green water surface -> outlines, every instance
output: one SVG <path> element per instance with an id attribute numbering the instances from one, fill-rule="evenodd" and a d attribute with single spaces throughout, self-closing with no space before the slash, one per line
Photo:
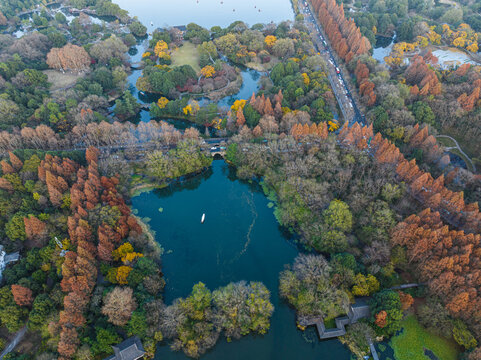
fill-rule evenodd
<path id="1" fill-rule="evenodd" d="M 150 218 L 150 226 L 156 233 L 156 239 L 166 251 L 163 257 L 163 270 L 167 284 L 164 295 L 165 303 L 170 304 L 175 298 L 187 296 L 196 282 L 203 281 L 211 290 L 229 283 L 242 280 L 263 282 L 271 292 L 271 300 L 275 307 L 269 332 L 263 336 L 247 336 L 229 343 L 221 338 L 213 349 L 201 358 L 212 360 L 279 359 L 305 359 L 350 360 L 350 353 L 338 340 L 319 341 L 313 327 L 304 332 L 297 330 L 294 311 L 278 297 L 278 276 L 286 264 L 292 263 L 299 250 L 280 228 L 273 214 L 273 209 L 268 208 L 268 201 L 258 186 L 237 180 L 232 169 L 221 160 L 216 160 L 209 171 L 195 178 L 159 191 L 141 194 L 133 199 L 133 207 L 138 210 L 138 216 Z M 158 348 L 156 359 L 187 359 L 183 352 L 172 352 L 167 344 Z M 207 216 L 204 224 L 199 223 L 204 212 Z"/>

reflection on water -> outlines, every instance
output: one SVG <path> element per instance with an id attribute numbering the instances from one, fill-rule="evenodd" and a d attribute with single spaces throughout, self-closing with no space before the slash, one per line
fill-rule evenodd
<path id="1" fill-rule="evenodd" d="M 380 36 L 376 36 L 376 47 L 373 49 L 373 53 L 372 57 L 377 60 L 381 63 L 385 63 L 384 58 L 385 57 L 390 55 L 394 43 L 395 35 L 393 38 L 389 38 Z"/>
<path id="2" fill-rule="evenodd" d="M 259 86 L 259 81 L 261 76 L 260 72 L 251 69 L 247 69 L 242 71 L 241 75 L 243 80 L 243 83 L 238 93 L 234 95 L 226 97 L 222 99 L 217 104 L 222 107 L 229 107 L 233 104 L 235 100 L 242 99 L 248 100 L 252 95 L 253 91 L 255 93 L 259 90 L 260 84 Z"/>
<path id="3" fill-rule="evenodd" d="M 213 26 L 217 25 L 225 27 L 235 21 L 240 20 L 252 25 L 260 23 L 280 22 L 286 20 L 293 20 L 294 16 L 290 0 L 197 0 L 156 1 L 150 0 L 112 0 L 122 8 L 128 10 L 131 16 L 137 16 L 139 20 L 149 27 L 149 32 L 154 28 L 181 25 L 185 25 L 191 22 L 194 22 L 209 29 Z M 149 25 L 153 22 L 153 26 Z"/>
<path id="4" fill-rule="evenodd" d="M 349 351 L 336 340 L 319 342 L 313 328 L 305 333 L 296 329 L 295 312 L 278 297 L 278 277 L 285 264 L 292 263 L 299 250 L 282 232 L 265 197 L 257 183 L 245 183 L 236 179 L 234 171 L 221 160 L 215 160 L 212 166 L 212 170 L 194 178 L 158 191 L 142 194 L 132 199 L 133 205 L 139 216 L 151 218 L 150 225 L 156 234 L 156 239 L 166 251 L 162 259 L 164 272 L 167 283 L 164 296 L 165 303 L 170 304 L 175 298 L 187 296 L 196 282 L 203 281 L 211 290 L 229 283 L 242 280 L 263 282 L 271 292 L 271 300 L 275 307 L 269 332 L 263 336 L 249 336 L 228 343 L 223 339 L 201 359 L 218 360 L 243 360 L 251 358 L 256 360 L 299 359 L 350 360 Z M 156 359 L 188 359 L 182 352 L 172 352 L 166 344 L 158 349 Z M 204 212 L 206 216 L 205 224 L 201 224 L 200 220 Z"/>

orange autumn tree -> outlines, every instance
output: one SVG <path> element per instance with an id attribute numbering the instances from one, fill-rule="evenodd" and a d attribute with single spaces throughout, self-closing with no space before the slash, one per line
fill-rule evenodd
<path id="1" fill-rule="evenodd" d="M 356 25 L 353 19 L 346 19 L 343 4 L 338 5 L 335 0 L 312 0 L 312 4 L 314 8 L 314 12 L 318 17 L 334 49 L 340 57 L 344 59 L 348 64 L 354 57 L 367 53 L 371 47 L 369 40 L 361 34 L 360 30 Z"/>
<path id="2" fill-rule="evenodd" d="M 47 236 L 46 228 L 46 224 L 33 215 L 28 216 L 30 217 L 24 217 L 24 221 L 26 237 L 30 240 L 34 240 L 34 246 L 41 247 L 43 240 L 45 240 Z"/>
<path id="3" fill-rule="evenodd" d="M 375 315 L 375 323 L 378 327 L 383 328 L 387 325 L 387 312 L 384 310 L 381 311 Z"/>
<path id="4" fill-rule="evenodd" d="M 14 298 L 15 303 L 20 306 L 29 306 L 33 303 L 33 299 L 32 292 L 29 288 L 19 285 L 15 284 L 11 286 L 11 291 Z"/>
<path id="5" fill-rule="evenodd" d="M 237 110 L 236 117 L 236 125 L 240 128 L 244 125 L 246 121 L 245 118 L 242 107 Z"/>
<path id="6" fill-rule="evenodd" d="M 441 94 L 442 86 L 435 72 L 431 69 L 428 66 L 422 56 L 416 55 L 411 59 L 411 63 L 407 68 L 404 74 L 407 83 L 414 86 L 415 85 L 420 89 L 419 94 L 422 96 L 433 95 L 435 96 Z"/>
<path id="7" fill-rule="evenodd" d="M 54 181 L 61 183 L 60 176 L 68 185 L 71 199 L 70 206 L 71 215 L 67 220 L 68 236 L 74 250 L 67 251 L 62 268 L 61 290 L 68 294 L 63 299 L 63 309 L 60 313 L 59 323 L 60 333 L 58 347 L 59 359 L 67 360 L 73 357 L 79 343 L 77 328 L 83 326 L 86 321 L 84 314 L 96 283 L 99 261 L 108 262 L 112 260 L 112 250 L 116 248 L 121 241 L 131 235 L 135 236 L 142 233 L 141 229 L 123 198 L 117 191 L 118 179 L 114 178 L 100 177 L 98 170 L 99 150 L 91 147 L 86 150 L 87 167 L 81 167 L 74 163 L 47 155 L 39 167 L 39 178 L 52 183 L 52 186 L 65 186 Z M 89 212 L 99 205 L 107 205 L 118 210 L 120 215 L 113 224 L 102 223 L 95 229 L 89 222 Z M 125 283 L 129 271 L 120 270 L 119 274 L 121 282 Z"/>
<path id="8" fill-rule="evenodd" d="M 405 293 L 401 291 L 398 291 L 402 307 L 403 312 L 404 311 L 410 308 L 414 302 L 414 301 L 413 297 L 409 294 Z"/>
<path id="9" fill-rule="evenodd" d="M 86 50 L 82 47 L 75 45 L 69 43 L 61 48 L 52 48 L 48 54 L 46 62 L 51 68 L 64 71 L 68 70 L 77 72 L 84 71 L 88 70 L 91 63 L 91 59 L 89 55 Z"/>
<path id="10" fill-rule="evenodd" d="M 471 94 L 469 96 L 465 93 L 464 93 L 456 99 L 458 102 L 465 111 L 471 111 L 474 107 L 479 99 L 480 99 L 481 89 L 480 87 L 475 87 Z"/>

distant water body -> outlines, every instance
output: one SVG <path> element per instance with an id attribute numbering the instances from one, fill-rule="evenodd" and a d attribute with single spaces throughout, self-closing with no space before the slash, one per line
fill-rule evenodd
<path id="1" fill-rule="evenodd" d="M 268 23 L 272 22 L 277 23 L 286 20 L 294 20 L 294 14 L 290 0 L 171 0 L 112 0 L 122 8 L 128 11 L 131 16 L 137 16 L 142 23 L 150 28 L 184 25 L 193 22 L 207 28 L 217 25 L 225 27 L 238 20 L 244 21 L 251 26 L 257 23 Z"/>

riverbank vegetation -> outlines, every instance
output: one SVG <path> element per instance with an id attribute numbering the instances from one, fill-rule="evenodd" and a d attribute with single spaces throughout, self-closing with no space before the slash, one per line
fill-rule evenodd
<path id="1" fill-rule="evenodd" d="M 158 263 L 160 253 L 157 245 L 149 240 L 131 213 L 122 196 L 115 188 L 119 183 L 117 178 L 101 177 L 98 172 L 98 150 L 89 147 L 85 155 L 81 154 L 78 158 L 79 163 L 67 157 L 62 158 L 40 152 L 24 153 L 21 159 L 11 152 L 9 161 L 2 160 L 3 171 L 1 193 L 3 206 L 2 221 L 4 230 L 3 237 L 9 241 L 3 244 L 9 252 L 17 250 L 23 254 L 21 260 L 8 268 L 3 273 L 4 285 L 0 290 L 3 295 L 0 317 L 2 324 L 12 333 L 26 325 L 31 332 L 39 331 L 46 346 L 36 349 L 37 355 L 52 356 L 57 353 L 64 358 L 71 358 L 77 352 L 83 356 L 97 356 L 111 353 L 110 345 L 120 341 L 119 328 L 142 337 L 147 345 L 154 342 L 155 335 L 145 324 L 144 307 L 157 297 L 164 284 Z"/>
<path id="2" fill-rule="evenodd" d="M 368 354 L 367 338 L 390 337 L 398 356 L 421 356 L 425 346 L 439 357 L 456 355 L 455 341 L 470 360 L 479 357 L 480 327 L 479 306 L 480 178 L 456 168 L 432 135 L 438 130 L 460 136 L 471 154 L 476 153 L 481 79 L 478 67 L 467 65 L 451 70 L 442 70 L 426 47 L 441 42 L 470 51 L 475 51 L 477 25 L 471 4 L 462 10 L 472 27 L 462 24 L 457 10 L 436 17 L 439 5 L 424 10 L 421 3 L 387 2 L 370 1 L 374 16 L 356 14 L 353 22 L 344 15 L 348 9 L 331 1 L 316 1 L 329 38 L 353 75 L 371 126 L 339 126 L 337 106 L 321 55 L 317 55 L 301 16 L 294 22 L 248 26 L 242 22 L 208 29 L 189 23 L 184 32 L 177 28 L 155 30 L 142 57 L 143 72 L 137 83 L 138 89 L 159 96 L 150 106 L 151 117 L 182 117 L 216 129 L 220 135 L 231 136 L 225 157 L 244 181 L 258 180 L 274 206 L 274 214 L 282 227 L 298 235 L 297 241 L 312 254 L 302 254 L 280 274 L 279 293 L 297 312 L 298 318 L 321 317 L 328 324 L 345 313 L 356 297 L 369 297 L 371 317 L 349 328 L 343 340 L 358 358 Z M 129 123 L 142 107 L 126 86 L 131 67 L 126 52 L 147 29 L 109 0 L 69 0 L 59 8 L 38 8 L 22 22 L 17 12 L 31 10 L 38 2 L 18 0 L 0 4 L 0 26 L 11 34 L 20 26 L 25 36 L 0 35 L 0 150 L 5 154 L 0 164 L 0 235 L 6 252 L 20 251 L 21 259 L 5 269 L 0 290 L 0 319 L 3 333 L 13 333 L 27 325 L 32 345 L 15 358 L 101 359 L 113 352 L 111 346 L 134 334 L 142 340 L 148 358 L 154 357 L 156 346 L 166 338 L 174 349 L 196 358 L 214 346 L 221 334 L 229 341 L 250 334 L 266 334 L 273 311 L 269 290 L 261 283 L 234 282 L 211 292 L 203 283 L 195 284 L 191 294 L 164 305 L 161 293 L 165 285 L 160 264 L 161 249 L 130 210 L 127 195 L 135 186 L 155 183 L 159 186 L 207 169 L 213 160 L 195 128 L 181 131 L 163 121 Z M 193 99 L 195 95 L 220 96 L 239 89 L 241 65 L 269 71 L 259 82 L 260 90 L 247 99 L 237 99 L 228 109 Z M 369 56 L 370 42 L 377 31 L 388 35 L 395 29 L 406 42 L 397 44 L 386 68 Z M 77 16 L 67 22 L 64 5 L 80 9 Z M 398 291 L 396 286 L 413 280 L 420 286 Z M 112 16 L 119 21 L 92 22 L 92 16 Z M 75 79 L 51 86 L 65 71 Z M 416 8 L 430 19 L 419 19 L 408 12 Z"/>
<path id="3" fill-rule="evenodd" d="M 427 243 L 424 249 L 419 248 L 428 231 L 444 228 L 446 223 L 452 224 L 455 216 L 459 231 L 446 231 L 445 236 L 450 236 L 453 242 L 443 242 L 448 252 L 469 241 L 478 242 L 479 212 L 474 204 L 469 212 L 473 222 L 451 207 L 456 201 L 460 207 L 471 208 L 459 198 L 463 194 L 451 192 L 439 183 L 439 190 L 428 173 L 416 175 L 406 169 L 415 166 L 415 161 L 408 162 L 393 144 L 372 132 L 372 127 L 344 126 L 339 135 L 329 136 L 317 127 L 307 126 L 305 132 L 298 132 L 298 125 L 292 125 L 291 132 L 295 138 L 264 134 L 268 142 L 256 144 L 251 133 L 241 130 L 227 150 L 226 159 L 236 166 L 238 176 L 247 179 L 262 177 L 264 191 L 271 201 L 276 201 L 275 214 L 280 223 L 300 235 L 299 241 L 307 247 L 331 256 L 331 260 L 307 272 L 309 276 L 297 275 L 298 259 L 292 270 L 287 270 L 281 274 L 280 293 L 297 309 L 299 318 L 312 314 L 312 308 L 320 312 L 315 315 L 329 320 L 330 305 L 336 304 L 331 294 L 328 301 L 324 301 L 330 286 L 340 290 L 350 299 L 359 296 L 372 296 L 370 324 L 376 335 L 390 337 L 400 329 L 404 313 L 413 303 L 413 296 L 423 296 L 424 291 L 442 298 L 442 303 L 454 321 L 446 336 L 455 340 L 469 352 L 477 343 L 475 337 L 477 326 L 470 305 L 476 303 L 477 299 L 461 304 L 461 299 L 469 296 L 464 287 L 445 283 L 447 273 L 463 277 L 476 268 L 475 254 L 468 262 L 468 267 L 453 273 L 447 269 L 435 273 L 429 270 L 443 262 L 442 257 L 436 257 Z M 405 277 L 413 277 L 427 283 L 427 289 L 396 291 L 390 288 L 401 283 Z M 309 279 L 317 271 L 323 272 L 323 280 L 311 281 L 317 286 L 322 282 L 322 297 L 314 292 L 320 287 L 308 288 Z M 428 136 L 420 128 L 412 135 L 413 147 L 416 138 Z M 440 197 L 452 199 L 445 203 L 433 200 Z M 417 264 L 418 255 L 430 261 Z M 424 236 L 420 231 L 419 223 L 423 224 Z M 360 349 L 362 345 L 351 344 L 353 348 Z M 407 217 L 411 213 L 419 213 L 420 221 L 416 215 Z"/>
<path id="4" fill-rule="evenodd" d="M 197 173 L 205 169 L 211 165 L 213 159 L 210 154 L 206 155 L 202 152 L 198 146 L 198 134 L 193 133 L 193 138 L 182 141 L 178 143 L 176 148 L 166 153 L 160 151 L 156 151 L 148 155 L 144 170 L 142 172 L 160 182 L 172 180 L 188 175 Z M 197 130 L 192 129 L 192 133 Z"/>
<path id="5" fill-rule="evenodd" d="M 142 90 L 162 93 L 164 101 L 151 105 L 151 115 L 155 117 L 174 115 L 188 115 L 196 122 L 234 133 L 239 107 L 242 111 L 237 126 L 243 125 L 243 116 L 251 129 L 257 127 L 261 115 L 274 115 L 278 117 L 292 110 L 300 110 L 308 112 L 315 122 L 333 120 L 332 112 L 337 112 L 336 105 L 320 56 L 316 55 L 307 30 L 300 22 L 296 22 L 293 26 L 287 23 L 264 25 L 258 25 L 249 29 L 243 22 L 236 22 L 224 29 L 217 27 L 211 29 L 212 42 L 204 35 L 210 32 L 194 24 L 189 24 L 184 38 L 191 42 L 178 42 L 175 30 L 157 32 L 150 44 L 151 49 L 144 54 L 144 76 L 137 81 Z M 197 94 L 202 93 L 206 98 L 236 79 L 236 73 L 230 64 L 259 67 L 254 64 L 271 64 L 269 78 L 261 81 L 263 89 L 258 95 L 264 100 L 257 100 L 258 106 L 253 105 L 253 100 L 236 104 L 229 109 L 220 109 L 213 104 L 196 108 L 196 102 L 188 100 L 185 96 L 179 100 L 180 93 Z M 186 44 L 193 50 L 193 44 L 198 44 L 197 50 L 200 55 L 199 62 L 201 69 L 195 77 L 192 67 L 188 65 L 176 66 L 169 72 L 170 66 L 155 64 L 159 61 L 170 65 L 171 56 L 181 51 Z M 161 50 L 162 60 L 155 53 L 155 47 Z M 154 85 L 166 75 L 169 81 L 158 82 L 159 86 Z M 180 50 L 171 51 L 170 47 L 180 45 Z M 230 61 L 226 63 L 221 56 L 225 57 Z M 185 64 L 177 60 L 177 64 Z M 180 71 L 183 75 L 175 75 Z M 264 104 L 267 100 L 271 105 Z"/>

